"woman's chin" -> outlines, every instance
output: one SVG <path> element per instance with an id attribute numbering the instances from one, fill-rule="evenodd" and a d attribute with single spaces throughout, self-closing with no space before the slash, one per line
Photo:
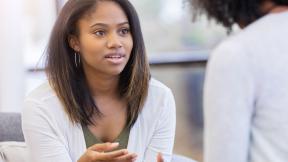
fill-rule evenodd
<path id="1" fill-rule="evenodd" d="M 113 76 L 120 75 L 124 69 L 125 68 L 119 68 L 117 69 L 112 69 L 108 71 L 107 70 L 107 74 Z"/>

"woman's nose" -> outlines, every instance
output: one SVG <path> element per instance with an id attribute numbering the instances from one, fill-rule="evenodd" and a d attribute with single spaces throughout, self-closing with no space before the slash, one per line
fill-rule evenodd
<path id="1" fill-rule="evenodd" d="M 116 34 L 110 34 L 107 41 L 107 47 L 110 48 L 121 48 L 123 46 L 121 41 L 118 35 Z"/>

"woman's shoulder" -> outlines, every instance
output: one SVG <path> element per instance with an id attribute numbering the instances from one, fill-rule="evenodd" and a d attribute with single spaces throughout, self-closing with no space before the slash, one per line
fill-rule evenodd
<path id="1" fill-rule="evenodd" d="M 149 88 L 147 97 L 142 112 L 141 112 L 139 120 L 142 124 L 145 123 L 151 127 L 159 121 L 159 116 L 164 116 L 173 117 L 173 114 L 174 116 L 176 110 L 174 97 L 170 88 L 169 88 L 165 85 L 159 81 L 153 78 L 152 77 L 149 84 Z M 164 117 L 163 120 L 165 120 Z"/>
<path id="2" fill-rule="evenodd" d="M 69 124 L 69 119 L 60 101 L 54 91 L 51 87 L 48 81 L 43 83 L 30 92 L 26 97 L 24 101 L 24 106 L 22 112 L 23 120 L 26 121 L 33 121 L 34 123 L 35 119 L 37 119 L 36 121 L 40 120 L 40 121 L 44 119 L 49 121 L 50 124 L 53 123 L 53 127 L 56 127 L 56 125 L 61 125 L 65 130 L 65 125 Z"/>
<path id="3" fill-rule="evenodd" d="M 149 91 L 153 91 L 154 94 L 155 92 L 162 93 L 170 93 L 171 91 L 171 89 L 166 86 L 166 85 L 159 81 L 153 78 L 151 78 L 149 84 Z"/>
<path id="4" fill-rule="evenodd" d="M 174 102 L 174 97 L 170 88 L 169 88 L 165 85 L 159 81 L 153 78 L 152 77 L 149 84 L 148 95 L 146 101 L 146 106 L 150 107 L 156 107 L 154 108 L 159 109 L 162 107 L 166 107 L 167 101 L 169 104 L 171 100 L 172 101 Z"/>
<path id="5" fill-rule="evenodd" d="M 60 114 L 64 113 L 63 112 L 62 105 L 60 101 L 54 91 L 51 87 L 48 81 L 46 81 L 44 82 L 29 93 L 25 98 L 24 103 L 24 107 L 23 112 L 28 111 L 33 111 L 45 113 Z"/>
<path id="6" fill-rule="evenodd" d="M 56 97 L 56 96 L 48 81 L 46 81 L 44 82 L 30 92 L 28 94 L 25 98 L 25 100 L 29 100 L 30 99 L 40 101 L 42 101 L 48 98 L 55 97 Z"/>

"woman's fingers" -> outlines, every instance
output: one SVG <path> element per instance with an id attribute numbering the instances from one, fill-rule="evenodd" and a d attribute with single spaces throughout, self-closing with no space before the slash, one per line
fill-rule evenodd
<path id="1" fill-rule="evenodd" d="M 119 162 L 132 162 L 136 160 L 137 156 L 135 153 L 128 153 L 128 150 L 125 149 L 113 151 L 112 150 L 116 149 L 119 145 L 119 143 L 104 143 L 102 144 L 96 144 L 88 148 L 88 150 L 90 150 L 89 156 L 92 161 L 100 161 Z M 111 151 L 112 152 L 107 152 L 107 151 Z"/>
<path id="2" fill-rule="evenodd" d="M 157 158 L 157 162 L 164 162 L 164 161 L 163 157 L 161 153 L 158 153 Z"/>
<path id="3" fill-rule="evenodd" d="M 95 158 L 96 156 L 98 160 L 102 160 L 106 161 L 105 160 L 107 161 L 114 160 L 114 159 L 122 157 L 128 154 L 128 151 L 125 149 L 121 149 L 123 150 L 119 150 L 110 152 L 95 152 Z"/>
<path id="4" fill-rule="evenodd" d="M 107 142 L 107 143 L 98 144 L 92 145 L 92 146 L 88 148 L 90 150 L 99 152 L 110 151 L 116 149 L 119 145 L 119 143 L 111 143 Z"/>
<path id="5" fill-rule="evenodd" d="M 134 153 L 130 153 L 116 158 L 112 161 L 114 162 L 132 162 L 136 160 L 137 156 L 138 155 Z"/>

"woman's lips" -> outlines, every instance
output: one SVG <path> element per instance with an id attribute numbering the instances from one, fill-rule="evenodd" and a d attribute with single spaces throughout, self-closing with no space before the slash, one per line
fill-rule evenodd
<path id="1" fill-rule="evenodd" d="M 112 53 L 105 55 L 105 58 L 118 58 L 126 56 L 124 55 L 126 54 L 118 53 Z"/>
<path id="2" fill-rule="evenodd" d="M 116 53 L 111 53 L 113 54 L 109 54 L 105 55 L 105 59 L 109 62 L 113 64 L 120 64 L 124 62 L 125 55 L 124 54 Z"/>

